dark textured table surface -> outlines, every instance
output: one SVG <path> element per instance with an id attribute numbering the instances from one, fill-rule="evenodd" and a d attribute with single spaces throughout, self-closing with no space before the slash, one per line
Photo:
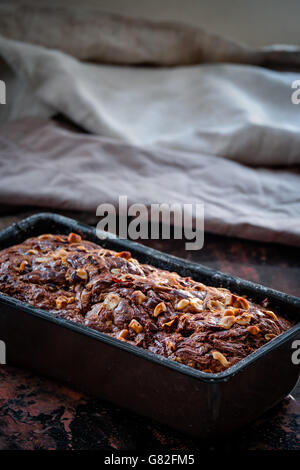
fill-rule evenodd
<path id="1" fill-rule="evenodd" d="M 154 449 L 163 452 L 178 451 L 195 453 L 201 449 L 240 450 L 254 449 L 269 450 L 300 450 L 300 429 L 299 425 L 300 399 L 300 383 L 286 399 L 255 422 L 233 436 L 227 436 L 217 441 L 201 441 L 184 436 L 155 423 L 97 399 L 85 395 L 42 377 L 38 377 L 27 371 L 7 366 L 0 366 L 0 450 L 35 449 L 63 449 L 150 450 Z M 197 252 L 185 252 L 183 241 L 164 241 L 146 242 L 154 248 L 204 264 L 208 266 L 300 297 L 300 249 L 233 239 L 206 234 L 204 248 Z M 7 226 L 13 221 L 21 218 L 21 214 L 17 213 L 13 215 L 3 215 L 0 221 L 0 228 Z M 76 218 L 84 218 L 79 213 Z M 87 222 L 95 222 L 90 217 Z"/>

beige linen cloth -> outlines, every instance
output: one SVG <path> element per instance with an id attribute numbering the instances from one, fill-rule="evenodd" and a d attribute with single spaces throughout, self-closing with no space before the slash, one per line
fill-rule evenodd
<path id="1" fill-rule="evenodd" d="M 205 202 L 205 228 L 214 232 L 262 240 L 300 245 L 300 176 L 295 166 L 300 164 L 300 107 L 291 102 L 292 82 L 299 79 L 300 51 L 296 46 L 276 46 L 258 49 L 252 49 L 187 25 L 131 19 L 83 8 L 25 6 L 4 2 L 0 7 L 0 55 L 13 71 L 17 91 L 0 110 L 8 122 L 0 130 L 0 201 L 13 204 L 36 205 L 94 211 L 101 202 L 116 202 L 119 194 L 127 194 L 130 202 Z M 60 112 L 94 136 L 60 128 L 47 119 Z M 27 116 L 35 117 L 12 121 Z"/>

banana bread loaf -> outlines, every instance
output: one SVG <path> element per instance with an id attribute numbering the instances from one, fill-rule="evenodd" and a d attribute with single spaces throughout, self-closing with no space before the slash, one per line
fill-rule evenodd
<path id="1" fill-rule="evenodd" d="M 56 316 L 81 324 L 160 355 L 206 372 L 216 373 L 228 368 L 292 326 L 290 322 L 267 309 L 267 303 L 257 305 L 243 297 L 232 294 L 229 290 L 207 286 L 190 278 L 183 278 L 176 273 L 141 264 L 126 251 L 117 253 L 100 247 L 96 244 L 82 239 L 78 234 L 64 235 L 45 234 L 4 250 L 0 254 L 0 292 L 51 312 Z"/>

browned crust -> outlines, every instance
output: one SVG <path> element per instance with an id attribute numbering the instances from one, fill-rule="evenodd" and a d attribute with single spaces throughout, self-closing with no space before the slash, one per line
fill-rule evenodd
<path id="1" fill-rule="evenodd" d="M 35 306 L 51 311 L 55 316 L 76 322 L 137 346 L 206 372 L 216 373 L 228 368 L 292 326 L 290 322 L 270 311 L 264 306 L 258 305 L 225 289 L 206 286 L 189 278 L 184 278 L 175 273 L 140 264 L 129 252 L 118 253 L 104 249 L 91 242 L 83 240 L 77 234 L 63 235 L 46 234 L 36 238 L 30 238 L 23 243 L 0 252 L 0 291 Z"/>

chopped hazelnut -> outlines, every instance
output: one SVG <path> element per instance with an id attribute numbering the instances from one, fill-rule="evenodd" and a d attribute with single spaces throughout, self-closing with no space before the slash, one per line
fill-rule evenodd
<path id="1" fill-rule="evenodd" d="M 224 306 L 220 301 L 216 300 L 210 300 L 207 304 L 208 307 L 210 311 L 220 311 L 224 310 Z"/>
<path id="2" fill-rule="evenodd" d="M 66 257 L 62 257 L 61 260 L 62 265 L 65 265 L 63 266 L 68 267 L 69 265 L 68 261 L 67 261 Z"/>
<path id="3" fill-rule="evenodd" d="M 232 325 L 236 322 L 236 318 L 233 316 L 225 316 L 223 317 L 222 317 L 219 323 L 219 326 L 223 327 L 225 329 L 230 329 Z"/>
<path id="4" fill-rule="evenodd" d="M 115 254 L 116 257 L 120 257 L 128 260 L 131 258 L 131 253 L 127 251 L 122 251 Z"/>
<path id="5" fill-rule="evenodd" d="M 127 339 L 129 332 L 127 329 L 123 329 L 123 331 L 122 329 L 118 336 L 118 339 L 125 341 Z"/>
<path id="6" fill-rule="evenodd" d="M 143 327 L 136 319 L 132 319 L 130 323 L 129 322 L 129 327 L 133 329 L 136 333 L 140 333 L 143 329 Z"/>
<path id="7" fill-rule="evenodd" d="M 68 303 L 68 299 L 64 296 L 59 296 L 56 300 L 56 306 L 58 309 L 62 309 L 62 308 L 66 307 L 66 306 Z"/>
<path id="8" fill-rule="evenodd" d="M 88 251 L 86 247 L 82 245 L 78 245 L 76 248 L 77 250 L 87 252 Z"/>
<path id="9" fill-rule="evenodd" d="M 46 257 L 39 257 L 35 258 L 35 262 L 40 263 L 46 263 L 52 260 L 51 259 L 51 258 L 44 256 Z"/>
<path id="10" fill-rule="evenodd" d="M 203 300 L 202 300 L 198 298 L 192 298 L 189 302 L 189 303 L 193 308 L 195 310 L 198 312 L 202 312 L 204 308 Z"/>
<path id="11" fill-rule="evenodd" d="M 241 297 L 239 299 L 240 308 L 247 310 L 249 309 L 249 304 L 247 300 L 245 298 Z"/>
<path id="12" fill-rule="evenodd" d="M 137 302 L 138 305 L 142 304 L 147 298 L 147 296 L 142 292 L 138 290 L 135 290 L 132 295 L 133 299 Z"/>
<path id="13" fill-rule="evenodd" d="M 114 275 L 119 275 L 121 271 L 120 270 L 119 268 L 113 268 L 112 270 L 111 268 L 111 273 Z"/>
<path id="14" fill-rule="evenodd" d="M 212 355 L 214 359 L 219 361 L 222 365 L 222 366 L 227 367 L 229 366 L 229 363 L 225 356 L 220 352 L 218 351 L 214 351 L 213 350 Z"/>
<path id="15" fill-rule="evenodd" d="M 82 239 L 82 237 L 78 234 L 76 234 L 72 232 L 68 235 L 68 241 L 70 244 L 75 243 L 79 243 Z"/>
<path id="16" fill-rule="evenodd" d="M 251 325 L 250 327 L 249 325 L 247 329 L 249 333 L 253 335 L 257 335 L 260 331 L 259 327 L 255 326 L 256 325 Z"/>
<path id="17" fill-rule="evenodd" d="M 62 236 L 56 235 L 55 237 L 55 241 L 56 240 L 60 242 L 65 242 L 65 240 Z"/>
<path id="18" fill-rule="evenodd" d="M 175 318 L 170 321 L 163 324 L 163 326 L 168 326 L 168 327 L 172 326 L 172 325 L 175 321 L 176 318 Z"/>
<path id="19" fill-rule="evenodd" d="M 29 249 L 27 253 L 27 254 L 38 255 L 39 253 L 39 251 L 35 249 Z"/>
<path id="20" fill-rule="evenodd" d="M 246 310 L 249 309 L 249 304 L 245 298 L 237 296 L 233 294 L 232 294 L 227 304 L 227 305 Z"/>
<path id="21" fill-rule="evenodd" d="M 27 265 L 29 264 L 27 260 L 23 260 L 20 264 L 19 269 L 19 271 L 24 271 Z"/>
<path id="22" fill-rule="evenodd" d="M 276 315 L 273 311 L 269 311 L 267 310 L 263 312 L 270 317 L 275 321 L 279 320 L 278 319 Z"/>
<path id="23" fill-rule="evenodd" d="M 237 323 L 242 326 L 243 326 L 250 323 L 252 316 L 247 314 L 242 314 L 241 316 L 236 318 L 236 323 Z"/>
<path id="24" fill-rule="evenodd" d="M 236 318 L 232 315 L 233 316 L 222 317 L 220 321 L 219 320 L 219 325 L 227 330 L 229 330 L 235 322 L 236 320 Z"/>
<path id="25" fill-rule="evenodd" d="M 167 346 L 170 351 L 175 351 L 176 347 L 175 343 L 173 341 L 169 340 L 168 339 Z"/>
<path id="26" fill-rule="evenodd" d="M 118 305 L 120 301 L 120 296 L 119 298 L 118 294 L 111 293 L 107 295 L 104 301 L 104 304 L 108 310 L 114 310 Z"/>
<path id="27" fill-rule="evenodd" d="M 156 317 L 160 315 L 161 313 L 166 311 L 167 310 L 166 306 L 164 302 L 161 302 L 157 305 L 156 306 L 154 310 L 153 316 Z"/>
<path id="28" fill-rule="evenodd" d="M 232 307 L 230 308 L 225 310 L 224 315 L 225 316 L 233 316 L 231 315 L 235 316 L 239 313 L 241 309 Z"/>
<path id="29" fill-rule="evenodd" d="M 50 234 L 43 234 L 38 237 L 40 240 L 47 240 L 52 238 L 52 235 Z"/>
<path id="30" fill-rule="evenodd" d="M 277 337 L 276 336 L 275 334 L 265 334 L 265 339 L 268 341 L 273 339 Z"/>
<path id="31" fill-rule="evenodd" d="M 181 300 L 176 304 L 175 308 L 180 311 L 187 307 L 189 304 L 189 300 L 187 299 L 183 299 Z"/>
<path id="32" fill-rule="evenodd" d="M 53 258 L 56 259 L 57 259 L 67 256 L 67 252 L 64 248 L 60 248 L 58 249 L 57 249 L 53 255 Z"/>
<path id="33" fill-rule="evenodd" d="M 195 287 L 196 290 L 201 291 L 205 290 L 206 288 L 206 287 L 203 283 L 197 282 L 196 286 Z"/>
<path id="34" fill-rule="evenodd" d="M 76 270 L 76 275 L 81 279 L 85 281 L 89 280 L 88 279 L 88 272 L 84 269 L 80 268 Z"/>

